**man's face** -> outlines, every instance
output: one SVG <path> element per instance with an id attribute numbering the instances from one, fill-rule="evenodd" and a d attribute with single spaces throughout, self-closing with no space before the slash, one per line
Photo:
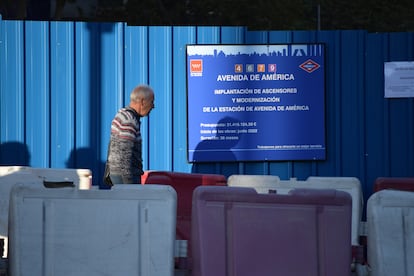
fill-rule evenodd
<path id="1" fill-rule="evenodd" d="M 154 94 L 152 94 L 147 100 L 143 100 L 142 102 L 141 111 L 141 116 L 147 116 L 154 107 Z"/>

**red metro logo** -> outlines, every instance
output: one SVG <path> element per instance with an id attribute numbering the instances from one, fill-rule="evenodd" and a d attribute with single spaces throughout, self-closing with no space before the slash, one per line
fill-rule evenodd
<path id="1" fill-rule="evenodd" d="M 308 60 L 301 64 L 299 67 L 305 71 L 309 73 L 311 73 L 319 68 L 320 66 L 319 64 L 310 59 L 308 59 Z"/>

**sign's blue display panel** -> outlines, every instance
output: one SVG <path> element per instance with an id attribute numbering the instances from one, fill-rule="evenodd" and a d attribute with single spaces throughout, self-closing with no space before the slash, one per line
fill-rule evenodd
<path id="1" fill-rule="evenodd" d="M 186 61 L 187 65 L 188 149 L 188 162 L 233 161 L 296 160 L 324 160 L 326 155 L 325 136 L 325 49 L 324 44 L 288 44 L 284 45 L 187 45 Z"/>

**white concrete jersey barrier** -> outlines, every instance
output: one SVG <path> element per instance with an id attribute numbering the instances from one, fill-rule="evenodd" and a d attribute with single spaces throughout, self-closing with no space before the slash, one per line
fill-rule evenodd
<path id="1" fill-rule="evenodd" d="M 377 276 L 399 275 L 414 276 L 414 192 L 391 190 L 382 190 L 370 196 L 367 203 L 367 251 L 368 263 L 370 267 L 370 275 Z"/>
<path id="2" fill-rule="evenodd" d="M 174 274 L 174 253 L 176 210 L 176 192 L 172 187 L 165 185 L 118 185 L 109 190 L 80 190 L 73 188 L 49 189 L 33 183 L 15 184 L 11 193 L 9 239 L 10 244 L 9 269 L 11 275 L 74 275 L 78 276 L 113 275 L 170 276 Z"/>
<path id="3" fill-rule="evenodd" d="M 90 189 L 92 181 L 92 172 L 88 169 L 62 169 L 40 168 L 36 168 L 24 166 L 0 166 L 0 238 L 5 239 L 5 247 L 3 257 L 7 257 L 8 252 L 7 243 L 9 202 L 10 192 L 13 186 L 18 183 L 35 183 L 47 186 L 48 187 L 55 187 L 72 186 L 81 189 Z"/>

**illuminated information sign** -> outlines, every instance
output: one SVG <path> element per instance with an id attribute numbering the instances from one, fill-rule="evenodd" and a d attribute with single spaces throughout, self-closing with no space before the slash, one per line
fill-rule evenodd
<path id="1" fill-rule="evenodd" d="M 186 63 L 187 67 L 187 90 L 188 162 L 291 160 L 324 160 L 326 155 L 325 138 L 325 49 L 324 44 L 287 44 L 285 45 L 187 45 Z"/>

